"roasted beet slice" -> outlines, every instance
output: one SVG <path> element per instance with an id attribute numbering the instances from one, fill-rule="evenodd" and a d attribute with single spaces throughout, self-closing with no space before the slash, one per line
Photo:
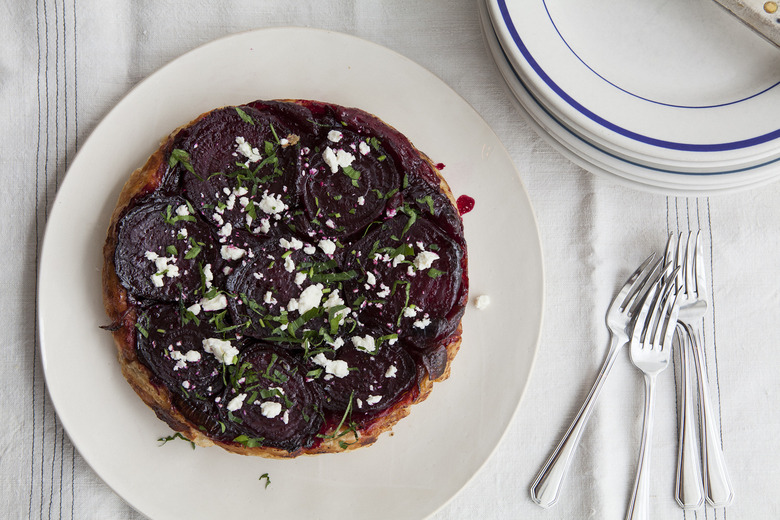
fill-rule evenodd
<path id="1" fill-rule="evenodd" d="M 214 254 L 209 226 L 199 218 L 190 205 L 181 197 L 160 198 L 151 196 L 147 201 L 135 207 L 125 215 L 120 224 L 115 255 L 116 272 L 121 282 L 134 297 L 173 302 L 178 300 L 191 301 L 195 299 L 201 287 L 202 268 L 213 260 Z"/>
<path id="2" fill-rule="evenodd" d="M 336 251 L 337 245 L 329 240 L 313 244 L 304 242 L 292 236 L 286 236 L 268 240 L 252 251 L 251 258 L 233 272 L 227 279 L 227 290 L 237 296 L 229 302 L 233 323 L 248 325 L 241 328 L 245 334 L 261 339 L 274 338 L 280 345 L 292 348 L 300 347 L 303 342 L 304 332 L 326 327 L 329 331 L 335 313 L 346 309 L 337 291 L 342 281 L 356 276 L 356 272 L 346 273 L 340 271 L 339 261 L 332 257 Z"/>
<path id="3" fill-rule="evenodd" d="M 296 221 L 303 230 L 313 236 L 347 237 L 361 230 L 383 214 L 388 199 L 401 188 L 402 176 L 378 139 L 369 135 L 361 135 L 339 126 L 331 128 L 325 135 L 323 141 L 317 144 L 304 159 L 303 171 L 299 183 L 304 203 L 305 214 Z"/>
<path id="4" fill-rule="evenodd" d="M 143 364 L 162 382 L 171 390 L 184 396 L 199 400 L 205 400 L 224 391 L 220 372 L 220 362 L 211 354 L 204 349 L 204 342 L 212 338 L 222 338 L 206 321 L 188 319 L 182 316 L 180 306 L 175 304 L 157 304 L 146 309 L 140 314 L 137 324 L 138 331 L 136 352 Z"/>
<path id="5" fill-rule="evenodd" d="M 381 141 L 388 154 L 395 162 L 400 170 L 406 173 L 409 179 L 420 178 L 433 185 L 438 186 L 439 180 L 430 163 L 423 158 L 421 153 L 413 145 L 408 138 L 396 129 L 391 127 L 372 114 L 356 108 L 333 106 L 334 115 L 342 124 L 359 133 L 374 136 Z"/>
<path id="6" fill-rule="evenodd" d="M 248 106 L 220 108 L 211 112 L 188 129 L 174 144 L 169 161 L 178 169 L 184 194 L 210 223 L 216 226 L 225 237 L 240 230 L 259 235 L 271 234 L 289 219 L 290 208 L 296 205 L 295 181 L 300 161 L 300 148 L 297 134 L 292 133 L 285 121 L 266 113 L 262 113 Z"/>
<path id="7" fill-rule="evenodd" d="M 322 402 L 320 391 L 315 383 L 307 382 L 303 365 L 285 352 L 273 347 L 258 345 L 245 350 L 231 371 L 230 384 L 221 402 L 223 414 L 239 434 L 233 441 L 248 445 L 260 445 L 276 447 L 292 452 L 312 444 L 323 423 L 320 413 Z"/>
<path id="8" fill-rule="evenodd" d="M 398 340 L 382 339 L 378 332 L 373 335 L 363 330 L 366 334 L 348 337 L 343 346 L 331 352 L 321 352 L 309 358 L 310 372 L 322 387 L 325 395 L 324 405 L 326 409 L 342 414 L 351 403 L 351 411 L 366 417 L 370 416 L 391 406 L 412 384 L 416 378 L 416 370 L 414 361 L 408 353 L 397 345 L 390 345 Z"/>
<path id="9" fill-rule="evenodd" d="M 393 218 L 374 228 L 345 255 L 346 268 L 362 272 L 360 276 L 346 285 L 345 290 L 350 307 L 359 309 L 359 320 L 369 326 L 380 327 L 387 331 L 395 332 L 418 348 L 426 348 L 455 331 L 463 312 L 464 277 L 463 254 L 461 248 L 449 238 L 431 221 L 407 206 Z"/>

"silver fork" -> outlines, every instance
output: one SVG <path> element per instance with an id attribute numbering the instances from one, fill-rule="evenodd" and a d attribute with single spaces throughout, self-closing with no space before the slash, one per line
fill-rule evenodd
<path id="1" fill-rule="evenodd" d="M 671 344 L 679 310 L 674 284 L 667 279 L 661 279 L 652 286 L 645 299 L 634 326 L 630 347 L 631 360 L 644 374 L 646 392 L 644 420 L 637 472 L 632 496 L 626 516 L 627 520 L 638 520 L 648 518 L 650 489 L 649 472 L 650 453 L 655 405 L 655 383 L 658 374 L 668 367 L 671 355 Z"/>
<path id="2" fill-rule="evenodd" d="M 606 315 L 606 321 L 610 334 L 610 345 L 604 362 L 594 384 L 580 410 L 555 450 L 543 466 L 531 487 L 531 495 L 533 500 L 542 507 L 551 507 L 557 502 L 564 479 L 579 441 L 607 375 L 610 371 L 622 347 L 627 343 L 630 326 L 644 288 L 656 282 L 662 273 L 659 269 L 664 259 L 653 262 L 654 254 L 643 262 L 628 279 L 613 300 Z"/>
<path id="3" fill-rule="evenodd" d="M 683 509 L 698 509 L 704 504 L 704 490 L 701 471 L 700 455 L 695 426 L 694 403 L 691 386 L 690 357 L 690 342 L 683 323 L 692 323 L 700 321 L 707 307 L 706 300 L 700 298 L 694 283 L 687 283 L 689 278 L 694 279 L 692 270 L 693 262 L 686 261 L 688 247 L 681 234 L 679 240 L 675 241 L 674 235 L 670 235 L 666 248 L 666 265 L 674 265 L 679 269 L 673 281 L 678 295 L 678 302 L 680 309 L 678 318 L 679 322 L 675 335 L 681 368 L 681 405 L 679 430 L 677 468 L 675 488 L 675 498 Z"/>
<path id="4" fill-rule="evenodd" d="M 699 232 L 691 232 L 684 242 L 682 233 L 678 242 L 677 253 L 677 265 L 682 267 L 682 272 L 677 277 L 677 288 L 684 291 L 686 298 L 686 306 L 681 308 L 679 318 L 686 333 L 680 346 L 688 345 L 692 353 L 698 381 L 699 403 L 702 421 L 701 435 L 703 472 L 703 485 L 707 500 L 713 507 L 726 507 L 732 502 L 734 494 L 726 466 L 721 441 L 715 420 L 709 392 L 702 332 L 702 318 L 706 312 L 707 304 L 706 276 L 703 261 L 703 251 Z M 683 423 L 690 423 L 685 427 L 692 430 L 692 412 L 683 407 Z M 684 457 L 683 467 L 678 466 L 678 475 L 689 470 L 689 457 Z M 688 349 L 681 348 L 681 353 L 687 353 Z M 681 446 L 680 452 L 688 448 Z M 686 368 L 687 359 L 682 365 Z M 680 440 L 687 442 L 687 437 Z M 682 384 L 684 390 L 687 382 Z"/>

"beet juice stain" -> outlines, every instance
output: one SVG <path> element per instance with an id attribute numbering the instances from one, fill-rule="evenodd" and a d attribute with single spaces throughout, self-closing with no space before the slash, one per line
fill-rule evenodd
<path id="1" fill-rule="evenodd" d="M 473 210 L 475 204 L 475 200 L 471 197 L 467 195 L 461 195 L 457 200 L 457 207 L 458 211 L 461 216 Z"/>

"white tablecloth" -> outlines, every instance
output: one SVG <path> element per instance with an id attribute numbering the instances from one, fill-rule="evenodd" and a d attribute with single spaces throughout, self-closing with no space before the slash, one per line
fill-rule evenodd
<path id="1" fill-rule="evenodd" d="M 32 2 L 5 2 L 0 19 L 0 166 L 0 243 L 5 244 L 0 281 L 0 348 L 0 512 L 3 518 L 90 519 L 141 518 L 88 467 L 71 444 L 47 397 L 37 336 L 36 314 L 37 264 L 49 210 L 73 156 L 100 120 L 136 83 L 181 54 L 218 37 L 250 29 L 275 26 L 309 26 L 352 34 L 395 50 L 435 73 L 477 109 L 507 147 L 527 188 L 538 219 L 546 276 L 544 320 L 536 363 L 525 396 L 502 442 L 481 470 L 434 518 L 439 519 L 492 519 L 623 518 L 635 473 L 643 400 L 642 380 L 626 354 L 618 360 L 578 450 L 560 503 L 547 511 L 530 500 L 528 486 L 585 398 L 603 358 L 608 340 L 603 314 L 617 286 L 650 251 L 663 249 L 668 233 L 701 228 L 706 251 L 705 261 L 713 292 L 706 327 L 708 372 L 736 498 L 731 508 L 682 512 L 673 499 L 677 428 L 675 406 L 659 410 L 654 440 L 652 511 L 657 518 L 777 518 L 780 514 L 780 415 L 776 405 L 780 359 L 780 291 L 775 277 L 780 267 L 780 182 L 746 192 L 709 197 L 683 198 L 636 191 L 575 167 L 535 134 L 513 103 L 482 37 L 476 0 L 430 0 L 422 3 L 387 0 L 331 0 L 286 2 L 270 0 L 181 1 L 39 0 Z M 674 369 L 660 377 L 658 402 L 675 403 Z"/>

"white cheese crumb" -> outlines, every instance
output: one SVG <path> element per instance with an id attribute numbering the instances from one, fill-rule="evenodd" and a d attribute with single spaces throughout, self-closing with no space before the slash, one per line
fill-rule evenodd
<path id="1" fill-rule="evenodd" d="M 390 287 L 384 284 L 380 284 L 380 289 L 382 289 L 381 291 L 377 292 L 377 297 L 382 298 L 386 298 L 390 293 Z"/>
<path id="2" fill-rule="evenodd" d="M 415 267 L 419 270 L 424 270 L 430 268 L 432 264 L 435 260 L 439 259 L 439 255 L 434 252 L 428 251 L 422 251 L 418 253 L 413 262 Z"/>
<path id="3" fill-rule="evenodd" d="M 367 279 L 367 283 L 372 286 L 376 285 L 376 279 L 375 275 L 371 272 L 370 271 L 366 273 Z"/>
<path id="4" fill-rule="evenodd" d="M 331 173 L 337 173 L 339 168 L 339 167 L 344 168 L 349 167 L 355 159 L 354 155 L 342 149 L 340 149 L 336 152 L 328 146 L 322 154 L 322 157 L 325 163 L 330 167 Z"/>
<path id="5" fill-rule="evenodd" d="M 294 283 L 299 286 L 306 280 L 307 276 L 307 274 L 303 272 L 298 272 L 297 274 L 296 272 Z"/>
<path id="6" fill-rule="evenodd" d="M 295 263 L 290 255 L 285 258 L 284 266 L 286 271 L 292 273 L 295 269 Z"/>
<path id="7" fill-rule="evenodd" d="M 381 401 L 382 397 L 383 396 L 375 395 L 369 395 L 366 400 L 367 405 L 373 405 Z"/>
<path id="8" fill-rule="evenodd" d="M 247 396 L 247 393 L 242 393 L 230 400 L 227 406 L 227 410 L 232 412 L 241 409 Z"/>
<path id="9" fill-rule="evenodd" d="M 339 165 L 343 168 L 349 167 L 355 159 L 354 155 L 341 149 L 336 152 L 336 157 Z"/>
<path id="10" fill-rule="evenodd" d="M 226 260 L 237 260 L 241 258 L 246 254 L 246 250 L 230 245 L 225 245 L 221 247 L 220 253 L 222 258 Z"/>
<path id="11" fill-rule="evenodd" d="M 489 306 L 491 302 L 490 296 L 488 295 L 481 295 L 477 297 L 475 301 L 475 305 L 477 309 L 483 310 Z"/>
<path id="12" fill-rule="evenodd" d="M 337 130 L 331 130 L 327 135 L 328 140 L 335 143 L 340 141 L 343 137 L 343 133 Z"/>
<path id="13" fill-rule="evenodd" d="M 390 378 L 396 378 L 397 368 L 395 365 L 391 365 L 391 367 L 390 365 L 385 373 L 385 377 Z"/>
<path id="14" fill-rule="evenodd" d="M 329 147 L 327 147 L 322 154 L 323 161 L 330 167 L 331 173 L 338 173 L 338 161 L 335 152 Z"/>
<path id="15" fill-rule="evenodd" d="M 323 285 L 318 283 L 318 284 L 308 286 L 307 288 L 303 290 L 297 301 L 298 305 L 298 310 L 300 314 L 304 314 L 308 311 L 319 306 L 323 295 Z"/>
<path id="16" fill-rule="evenodd" d="M 316 364 L 324 368 L 326 373 L 334 376 L 340 378 L 346 377 L 349 373 L 349 366 L 344 360 L 329 360 L 323 353 L 319 353 L 311 360 Z"/>
<path id="17" fill-rule="evenodd" d="M 220 236 L 227 237 L 231 235 L 232 231 L 232 225 L 229 223 L 225 223 L 220 229 L 218 233 Z"/>
<path id="18" fill-rule="evenodd" d="M 335 253 L 336 247 L 335 242 L 329 239 L 323 239 L 319 241 L 318 245 L 323 252 L 328 255 L 332 255 Z"/>
<path id="19" fill-rule="evenodd" d="M 401 263 L 405 260 L 405 256 L 401 254 L 400 254 L 393 258 L 392 265 L 394 267 Z"/>
<path id="20" fill-rule="evenodd" d="M 238 136 L 235 141 L 238 146 L 238 152 L 245 156 L 248 160 L 248 162 L 258 162 L 262 158 L 259 152 L 258 148 L 252 146 L 246 141 L 244 137 Z"/>
<path id="21" fill-rule="evenodd" d="M 282 407 L 281 403 L 273 401 L 265 401 L 267 402 L 262 402 L 260 406 L 262 415 L 268 418 L 274 418 L 278 416 L 282 411 Z"/>
<path id="22" fill-rule="evenodd" d="M 182 204 L 182 205 L 178 206 L 176 210 L 176 214 L 179 216 L 186 216 L 190 215 L 189 209 L 186 205 Z"/>
<path id="23" fill-rule="evenodd" d="M 361 141 L 359 145 L 359 152 L 363 155 L 367 155 L 371 150 L 370 146 L 364 141 Z"/>
<path id="24" fill-rule="evenodd" d="M 221 340 L 217 338 L 207 338 L 202 340 L 203 349 L 207 352 L 213 354 L 218 361 L 226 365 L 232 365 L 239 352 L 237 348 L 233 347 L 230 341 Z"/>
<path id="25" fill-rule="evenodd" d="M 357 201 L 358 205 L 363 206 L 365 203 L 365 197 L 363 196 L 361 196 L 357 198 Z"/>
<path id="26" fill-rule="evenodd" d="M 270 220 L 268 218 L 264 218 L 260 219 L 260 224 L 261 225 L 253 229 L 253 233 L 258 234 L 266 234 L 269 232 L 270 228 Z"/>
<path id="27" fill-rule="evenodd" d="M 212 287 L 213 277 L 214 279 L 213 274 L 211 268 L 211 264 L 209 263 L 203 267 L 203 272 L 205 283 L 206 288 L 208 288 Z"/>
<path id="28" fill-rule="evenodd" d="M 288 239 L 282 237 L 279 241 L 281 247 L 288 249 L 300 250 L 304 245 L 302 241 L 294 237 L 291 238 L 291 240 L 286 240 Z"/>
<path id="29" fill-rule="evenodd" d="M 191 312 L 192 314 L 196 316 L 200 314 L 201 310 L 201 308 L 200 304 L 196 303 L 187 308 L 187 311 Z"/>
<path id="30" fill-rule="evenodd" d="M 431 322 L 431 321 L 428 317 L 424 317 L 424 318 L 420 320 L 416 320 L 413 324 L 414 327 L 422 329 L 426 328 Z"/>
<path id="31" fill-rule="evenodd" d="M 409 306 L 404 309 L 403 315 L 406 317 L 414 317 L 416 316 L 418 311 L 416 307 Z"/>
<path id="32" fill-rule="evenodd" d="M 227 306 L 227 299 L 225 295 L 221 293 L 210 299 L 204 298 L 199 301 L 203 311 L 215 311 L 225 309 Z"/>
<path id="33" fill-rule="evenodd" d="M 289 208 L 282 200 L 282 196 L 278 195 L 270 194 L 266 191 L 265 191 L 258 206 L 259 206 L 261 210 L 267 214 L 277 214 Z"/>
<path id="34" fill-rule="evenodd" d="M 376 349 L 375 338 L 369 335 L 365 335 L 364 337 L 355 336 L 351 338 L 353 345 L 359 350 L 367 352 L 374 352 Z"/>
<path id="35" fill-rule="evenodd" d="M 263 298 L 264 303 L 273 305 L 277 303 L 277 301 L 273 296 L 273 295 L 272 291 L 267 291 L 264 296 L 264 300 Z"/>

